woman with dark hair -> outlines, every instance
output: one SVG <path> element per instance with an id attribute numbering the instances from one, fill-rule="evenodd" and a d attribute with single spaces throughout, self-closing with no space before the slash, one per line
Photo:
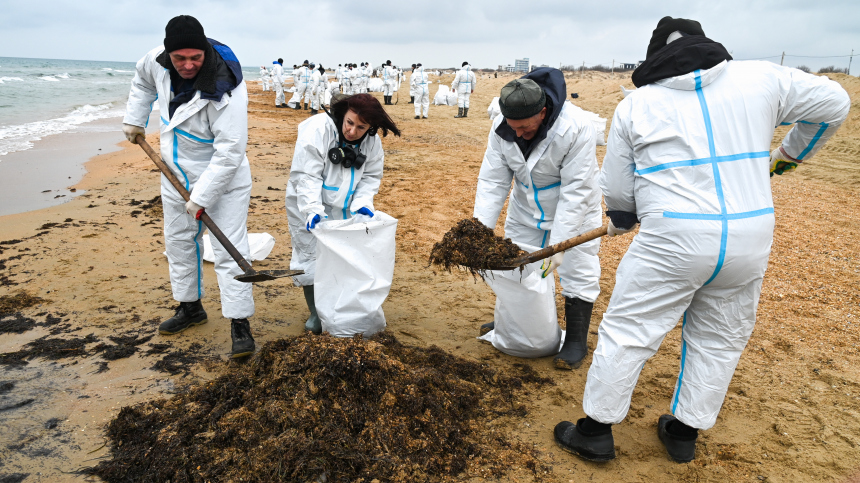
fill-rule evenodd
<path id="1" fill-rule="evenodd" d="M 383 172 L 383 150 L 379 130 L 384 138 L 390 132 L 400 137 L 400 131 L 375 97 L 368 94 L 357 94 L 332 101 L 331 111 L 313 116 L 300 123 L 286 194 L 286 206 L 292 245 L 291 269 L 305 271 L 303 275 L 294 277 L 296 284 L 302 287 L 311 314 L 304 327 L 315 333 L 321 333 L 321 323 L 316 311 L 314 300 L 314 282 L 316 251 L 316 240 L 312 231 L 321 220 L 340 220 L 355 217 L 368 220 L 374 216 L 373 198 L 378 192 Z"/>

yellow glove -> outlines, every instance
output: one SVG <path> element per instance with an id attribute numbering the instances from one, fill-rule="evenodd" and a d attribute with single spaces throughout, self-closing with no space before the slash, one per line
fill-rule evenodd
<path id="1" fill-rule="evenodd" d="M 563 261 L 564 256 L 564 252 L 559 252 L 544 260 L 541 266 L 542 273 L 541 277 L 545 278 L 551 274 L 552 272 L 560 267 Z"/>
<path id="2" fill-rule="evenodd" d="M 781 145 L 771 153 L 770 164 L 770 174 L 771 178 L 775 174 L 779 175 L 796 169 L 797 165 L 802 162 L 787 155 Z"/>

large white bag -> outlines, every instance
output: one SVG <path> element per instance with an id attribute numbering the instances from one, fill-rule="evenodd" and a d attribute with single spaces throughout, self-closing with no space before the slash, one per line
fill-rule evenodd
<path id="1" fill-rule="evenodd" d="M 499 104 L 499 97 L 494 97 L 488 109 L 488 113 L 489 119 L 494 120 L 501 112 Z"/>
<path id="2" fill-rule="evenodd" d="M 314 292 L 316 308 L 322 323 L 322 330 L 338 337 L 350 337 L 358 333 L 369 336 L 383 330 L 386 326 L 382 305 L 389 293 L 393 277 L 395 258 L 395 237 L 397 220 L 378 210 L 369 222 L 359 222 L 354 218 L 321 222 L 313 231 L 317 241 Z"/>
<path id="3" fill-rule="evenodd" d="M 372 78 L 368 80 L 367 88 L 369 92 L 383 92 L 384 88 L 384 81 L 379 78 Z"/>
<path id="4" fill-rule="evenodd" d="M 522 272 L 518 270 L 488 272 L 484 279 L 497 296 L 494 315 L 495 328 L 478 339 L 490 342 L 495 348 L 509 355 L 528 358 L 542 357 L 557 354 L 560 349 L 564 334 L 558 325 L 555 301 L 555 276 L 541 278 L 541 260 L 526 266 Z"/>
<path id="5" fill-rule="evenodd" d="M 597 134 L 596 141 L 596 146 L 601 146 L 605 145 L 605 132 L 607 123 L 607 119 L 601 117 L 597 114 L 593 112 L 585 110 L 566 100 L 574 109 L 578 117 L 592 124 Z"/>
<path id="6" fill-rule="evenodd" d="M 448 96 L 451 92 L 448 86 L 444 85 L 439 85 L 437 92 L 434 97 L 433 104 L 436 105 L 448 105 Z"/>
<path id="7" fill-rule="evenodd" d="M 249 262 L 265 259 L 269 255 L 275 244 L 275 240 L 273 236 L 265 232 L 263 233 L 249 233 L 248 238 L 250 253 L 250 257 Z M 214 254 L 210 234 L 207 233 L 201 236 L 204 248 L 203 257 L 204 261 L 214 262 Z"/>

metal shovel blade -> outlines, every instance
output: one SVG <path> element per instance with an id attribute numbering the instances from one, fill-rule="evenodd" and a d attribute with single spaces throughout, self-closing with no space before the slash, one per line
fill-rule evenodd
<path id="1" fill-rule="evenodd" d="M 274 280 L 280 278 L 290 277 L 304 274 L 304 270 L 264 270 L 260 271 L 250 270 L 244 274 L 235 276 L 234 279 L 241 282 L 248 283 L 260 282 Z"/>

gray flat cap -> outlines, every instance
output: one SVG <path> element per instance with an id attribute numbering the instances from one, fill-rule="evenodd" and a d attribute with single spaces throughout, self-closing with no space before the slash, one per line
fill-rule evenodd
<path id="1" fill-rule="evenodd" d="M 515 79 L 504 86 L 501 91 L 499 102 L 501 112 L 506 119 L 519 120 L 531 117 L 539 113 L 546 103 L 546 95 L 542 88 L 535 82 L 530 79 Z"/>

